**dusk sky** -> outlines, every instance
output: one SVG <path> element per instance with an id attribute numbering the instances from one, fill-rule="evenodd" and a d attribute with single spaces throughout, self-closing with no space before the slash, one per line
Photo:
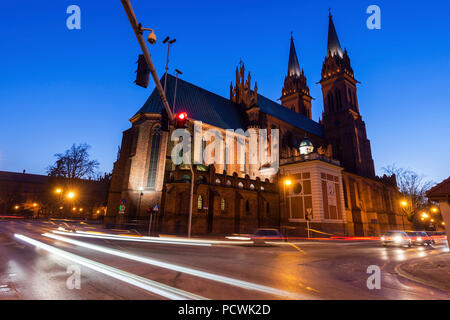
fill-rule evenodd
<path id="1" fill-rule="evenodd" d="M 159 42 L 149 48 L 159 75 L 163 76 L 167 47 L 161 43 L 165 36 L 175 37 L 177 41 L 171 49 L 170 73 L 176 68 L 183 71 L 183 79 L 228 98 L 230 82 L 234 81 L 235 67 L 241 59 L 258 85 L 259 93 L 274 100 L 279 98 L 287 70 L 290 32 L 293 32 L 300 65 L 304 70 L 313 98 L 313 119 L 317 121 L 323 111 L 322 94 L 318 83 L 326 50 L 328 23 L 328 8 L 332 8 L 334 21 L 342 47 L 347 48 L 356 77 L 360 82 L 358 92 L 360 111 L 367 127 L 377 174 L 382 174 L 382 167 L 395 163 L 401 167 L 410 168 L 438 183 L 449 176 L 450 96 L 450 1 L 443 1 L 230 1 L 155 1 L 133 0 L 134 11 L 144 26 L 155 30 Z M 54 154 L 66 150 L 73 143 L 87 143 L 92 146 L 91 157 L 99 161 L 101 172 L 111 172 L 121 140 L 122 132 L 130 127 L 129 120 L 144 103 L 155 85 L 145 89 L 134 85 L 136 62 L 140 49 L 120 1 L 25 1 L 0 2 L 0 36 L 2 43 L 0 54 L 0 118 L 2 130 L 0 137 L 0 170 L 45 174 L 46 167 L 54 161 Z M 76 3 L 81 9 L 81 30 L 68 30 L 66 26 L 66 7 Z M 366 26 L 366 7 L 376 3 L 381 9 L 381 30 L 369 30 Z"/>

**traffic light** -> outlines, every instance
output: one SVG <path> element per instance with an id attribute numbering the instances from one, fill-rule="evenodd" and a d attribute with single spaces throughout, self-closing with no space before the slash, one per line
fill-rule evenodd
<path id="1" fill-rule="evenodd" d="M 176 115 L 175 124 L 175 128 L 186 128 L 186 124 L 188 119 L 188 116 L 186 112 L 180 112 Z"/>
<path id="2" fill-rule="evenodd" d="M 137 63 L 138 63 L 138 67 L 136 73 L 137 73 L 135 83 L 140 86 L 146 88 L 148 87 L 149 81 L 149 76 L 150 70 L 148 67 L 147 63 L 143 54 L 140 54 Z"/>
<path id="3" fill-rule="evenodd" d="M 167 112 L 165 108 L 163 108 L 161 112 L 161 130 L 164 131 L 169 131 L 169 118 Z"/>

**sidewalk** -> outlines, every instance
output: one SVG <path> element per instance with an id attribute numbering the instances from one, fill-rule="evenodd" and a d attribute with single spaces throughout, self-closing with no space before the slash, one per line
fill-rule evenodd
<path id="1" fill-rule="evenodd" d="M 396 271 L 402 276 L 411 280 L 430 286 L 437 288 L 450 294 L 450 253 L 443 253 L 445 254 L 433 255 L 423 259 L 417 259 L 398 266 Z"/>

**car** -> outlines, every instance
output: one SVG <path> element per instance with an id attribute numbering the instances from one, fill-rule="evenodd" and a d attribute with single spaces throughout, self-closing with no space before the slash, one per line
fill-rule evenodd
<path id="1" fill-rule="evenodd" d="M 284 240 L 284 238 L 280 231 L 276 229 L 260 228 L 261 229 L 257 229 L 255 233 L 251 236 L 251 238 L 255 244 L 263 244 L 267 241 L 277 241 Z"/>
<path id="2" fill-rule="evenodd" d="M 407 232 L 407 233 L 411 240 L 413 245 L 426 245 L 431 246 L 429 245 L 435 244 L 435 242 L 426 232 L 422 231 L 409 231 L 411 232 Z"/>
<path id="3" fill-rule="evenodd" d="M 412 245 L 412 241 L 411 239 L 406 232 L 402 231 L 388 231 L 381 237 L 381 241 L 383 246 L 391 245 L 402 246 L 406 246 L 411 247 Z"/>

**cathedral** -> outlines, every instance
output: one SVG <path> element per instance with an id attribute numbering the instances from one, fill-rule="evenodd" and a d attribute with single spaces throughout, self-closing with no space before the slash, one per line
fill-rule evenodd
<path id="1" fill-rule="evenodd" d="M 127 225 L 142 229 L 148 228 L 152 214 L 151 229 L 157 233 L 187 235 L 189 212 L 192 212 L 192 235 L 218 235 L 252 233 L 258 228 L 277 228 L 286 236 L 303 236 L 310 232 L 311 236 L 376 236 L 389 229 L 407 229 L 410 223 L 402 213 L 395 177 L 376 177 L 370 144 L 359 106 L 356 81 L 348 52 L 341 47 L 331 14 L 329 18 L 327 51 L 323 63 L 320 83 L 323 97 L 323 114 L 318 123 L 312 119 L 312 99 L 305 74 L 300 66 L 294 43 L 291 36 L 287 73 L 281 91 L 280 104 L 259 94 L 256 82 L 252 85 L 250 73 L 246 74 L 243 63 L 236 68 L 235 83 L 231 82 L 229 99 L 167 74 L 165 92 L 168 101 L 173 104 L 174 113 L 185 112 L 187 116 L 186 130 L 194 137 L 194 122 L 200 122 L 203 130 L 215 129 L 223 137 L 231 128 L 237 133 L 251 129 L 279 130 L 278 153 L 270 155 L 276 159 L 278 167 L 275 171 L 266 163 L 249 161 L 249 136 L 241 135 L 245 142 L 242 162 L 197 164 L 193 165 L 175 164 L 171 156 L 175 143 L 172 138 L 173 127 L 166 124 L 163 105 L 156 88 L 140 110 L 130 119 L 131 127 L 123 133 L 119 156 L 114 166 L 105 221 L 110 225 Z"/>

